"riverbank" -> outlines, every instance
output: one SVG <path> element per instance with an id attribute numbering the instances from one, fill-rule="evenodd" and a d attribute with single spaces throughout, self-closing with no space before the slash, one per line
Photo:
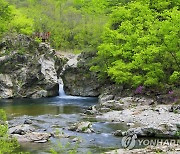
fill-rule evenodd
<path id="1" fill-rule="evenodd" d="M 146 146 L 142 149 L 137 149 L 131 146 L 131 150 L 121 148 L 113 151 L 107 152 L 107 154 L 139 154 L 152 153 L 152 154 L 160 152 L 165 153 L 178 154 L 180 151 L 179 147 L 180 131 L 180 106 L 177 104 L 158 104 L 154 99 L 141 96 L 123 97 L 119 98 L 119 100 L 114 100 L 115 96 L 111 95 L 106 95 L 99 97 L 99 102 L 97 105 L 93 106 L 85 112 L 88 114 L 95 115 L 98 120 L 106 121 L 116 123 L 124 123 L 128 127 L 125 131 L 120 128 L 112 133 L 116 136 L 125 138 L 129 136 L 131 138 L 136 137 L 133 141 L 140 140 L 145 140 Z M 165 141 L 169 141 L 164 144 L 159 146 L 160 145 L 155 145 L 151 146 L 148 144 L 151 139 Z M 178 144 L 169 144 L 170 140 L 178 141 Z M 128 144 L 133 144 L 132 141 Z M 125 146 L 124 148 L 129 148 Z"/>
<path id="2" fill-rule="evenodd" d="M 124 122 L 130 127 L 128 131 L 124 132 L 123 131 L 121 135 L 120 133 L 118 134 L 122 136 L 125 135 L 131 135 L 136 134 L 140 137 L 157 137 L 172 138 L 176 138 L 180 137 L 180 136 L 178 136 L 180 125 L 180 115 L 177 110 L 172 111 L 172 105 L 163 105 L 151 106 L 143 105 L 145 106 L 140 106 L 122 110 L 123 111 L 113 111 L 115 110 L 106 113 L 102 113 L 102 115 L 98 115 L 97 118 L 115 122 Z"/>

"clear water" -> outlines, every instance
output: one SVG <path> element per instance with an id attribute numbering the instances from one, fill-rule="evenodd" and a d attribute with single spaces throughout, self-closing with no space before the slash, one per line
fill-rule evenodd
<path id="1" fill-rule="evenodd" d="M 121 138 L 113 136 L 112 132 L 118 129 L 125 130 L 128 128 L 125 125 L 116 123 L 111 123 L 99 121 L 93 116 L 88 116 L 83 114 L 86 109 L 91 106 L 97 104 L 97 98 L 85 97 L 80 97 L 68 96 L 64 93 L 62 84 L 60 87 L 60 96 L 51 98 L 31 99 L 22 99 L 4 100 L 0 100 L 0 108 L 4 109 L 8 116 L 9 123 L 10 125 L 14 124 L 18 125 L 23 123 L 25 119 L 31 119 L 33 122 L 33 126 L 37 128 L 38 131 L 55 132 L 55 131 L 62 132 L 72 137 L 68 138 L 61 138 L 59 139 L 55 138 L 51 138 L 50 142 L 41 144 L 33 143 L 21 143 L 21 151 L 27 151 L 33 154 L 38 154 L 51 153 L 48 151 L 52 148 L 57 148 L 57 144 L 62 143 L 60 144 L 65 144 L 68 142 L 70 142 L 72 146 L 76 144 L 71 139 L 75 137 L 80 137 L 82 141 L 79 145 L 78 149 L 79 153 L 87 153 L 89 150 L 93 153 L 100 153 L 112 149 L 121 148 Z M 82 121 L 86 121 L 87 119 L 93 122 L 93 128 L 96 133 L 92 133 L 90 134 L 73 132 L 68 130 L 67 127 L 76 122 Z"/>

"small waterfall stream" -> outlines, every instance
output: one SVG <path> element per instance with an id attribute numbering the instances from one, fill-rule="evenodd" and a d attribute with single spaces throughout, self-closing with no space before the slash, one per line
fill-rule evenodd
<path id="1" fill-rule="evenodd" d="M 66 95 L 64 90 L 63 87 L 64 87 L 63 84 L 59 84 L 59 96 L 63 98 L 63 97 L 67 97 L 67 95 Z"/>
<path id="2" fill-rule="evenodd" d="M 69 100 L 74 99 L 72 100 L 77 99 L 84 99 L 82 100 L 87 99 L 92 99 L 92 97 L 86 97 L 76 96 L 66 95 L 63 87 L 64 87 L 63 82 L 60 82 L 59 87 L 59 98 L 62 99 L 71 99 Z"/>

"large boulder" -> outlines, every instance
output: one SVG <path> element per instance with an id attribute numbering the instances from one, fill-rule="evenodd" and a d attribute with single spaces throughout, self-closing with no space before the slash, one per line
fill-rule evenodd
<path id="1" fill-rule="evenodd" d="M 135 134 L 140 137 L 149 137 L 166 138 L 179 138 L 179 135 L 178 137 L 177 132 L 179 132 L 179 128 L 175 125 L 171 124 L 162 124 L 157 127 L 155 126 L 139 127 L 135 128 L 131 128 L 127 131 L 122 133 L 125 135 L 129 135 L 131 136 Z"/>
<path id="2" fill-rule="evenodd" d="M 77 55 L 70 59 L 65 66 L 61 76 L 64 84 L 64 89 L 66 93 L 67 94 L 77 96 L 98 96 L 100 93 L 100 85 L 98 81 L 97 76 L 95 73 L 89 71 L 89 65 L 88 65 L 93 56 L 91 52 L 87 52 L 89 53 L 83 53 L 79 55 Z"/>
<path id="3" fill-rule="evenodd" d="M 74 131 L 86 133 L 90 133 L 95 131 L 92 129 L 92 123 L 87 121 L 88 122 L 80 122 L 76 123 L 71 126 L 70 126 L 69 130 Z"/>
<path id="4" fill-rule="evenodd" d="M 36 129 L 35 128 L 27 124 L 23 124 L 25 125 L 20 125 L 13 127 L 9 128 L 9 134 L 16 134 L 23 135 L 27 133 L 32 132 Z"/>
<path id="5" fill-rule="evenodd" d="M 24 135 L 15 134 L 11 136 L 15 137 L 17 139 L 18 141 L 19 142 L 31 142 L 40 143 L 44 143 L 48 141 L 51 136 L 49 133 L 35 132 L 30 132 L 32 133 L 28 133 Z"/>
<path id="6" fill-rule="evenodd" d="M 4 45 L 2 49 L 1 47 L 0 54 L 0 97 L 3 98 L 21 97 L 36 98 L 55 96 L 59 95 L 58 94 L 59 88 L 57 73 L 57 71 L 55 67 L 56 59 L 55 51 L 51 48 L 49 44 L 43 43 L 39 44 L 30 38 L 26 36 L 22 35 L 12 35 L 14 36 L 9 36 L 5 38 L 3 42 Z"/>

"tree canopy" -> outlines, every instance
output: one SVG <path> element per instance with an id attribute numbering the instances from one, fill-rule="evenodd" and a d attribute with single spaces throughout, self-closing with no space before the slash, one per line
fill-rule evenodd
<path id="1" fill-rule="evenodd" d="M 9 31 L 10 32 L 14 32 L 26 34 L 32 34 L 33 30 L 33 20 L 28 18 L 27 16 L 22 13 L 13 6 L 9 4 L 4 0 L 0 0 L 0 36 Z"/>
<path id="2" fill-rule="evenodd" d="M 180 34 L 180 27 L 179 29 L 180 21 L 180 13 L 179 9 L 180 1 L 172 0 L 137 0 L 131 2 L 126 5 L 122 5 L 118 7 L 112 12 L 108 25 L 107 25 L 103 35 L 103 43 L 98 47 L 99 51 L 98 50 L 96 61 L 96 65 L 91 67 L 91 70 L 98 72 L 100 77 L 110 77 L 114 81 L 119 84 L 125 84 L 132 85 L 135 87 L 142 85 L 149 87 L 154 86 L 162 86 L 166 83 L 172 84 L 175 83 L 179 83 L 180 75 Z"/>
<path id="3" fill-rule="evenodd" d="M 3 0 L 0 0 L 0 34 L 1 36 L 3 32 L 7 31 L 7 25 L 10 20 L 11 20 L 12 16 L 12 12 L 11 8 L 8 4 L 8 3 Z"/>
<path id="4" fill-rule="evenodd" d="M 67 50 L 83 50 L 87 48 L 91 48 L 95 49 L 99 45 L 100 39 L 104 26 L 107 21 L 106 11 L 108 4 L 106 0 L 42 0 L 21 0 L 23 1 L 15 0 L 7 0 L 12 4 L 16 6 L 21 12 L 34 21 L 34 32 L 51 32 L 51 37 L 50 41 L 52 46 L 58 49 Z"/>

